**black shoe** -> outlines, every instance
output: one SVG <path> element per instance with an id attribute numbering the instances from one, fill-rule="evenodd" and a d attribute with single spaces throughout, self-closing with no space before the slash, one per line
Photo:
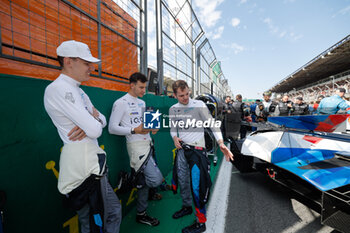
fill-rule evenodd
<path id="1" fill-rule="evenodd" d="M 185 206 L 183 207 L 178 211 L 174 213 L 172 217 L 175 219 L 181 218 L 182 217 L 186 215 L 192 214 L 193 211 L 191 206 L 185 207 Z"/>
<path id="2" fill-rule="evenodd" d="M 182 233 L 200 233 L 205 231 L 206 230 L 206 226 L 205 223 L 201 223 L 195 222 L 195 223 L 189 226 L 182 229 Z"/>
<path id="3" fill-rule="evenodd" d="M 146 214 L 146 212 L 142 213 L 144 214 L 137 214 L 136 217 L 136 222 L 152 226 L 156 226 L 160 223 L 158 219 L 151 217 Z"/>

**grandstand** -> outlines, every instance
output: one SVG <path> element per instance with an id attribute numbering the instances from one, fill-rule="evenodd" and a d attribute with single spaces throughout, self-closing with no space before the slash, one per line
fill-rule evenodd
<path id="1" fill-rule="evenodd" d="M 349 94 L 350 86 L 350 34 L 317 56 L 268 90 L 276 94 L 282 94 L 287 93 L 293 98 L 301 96 L 308 102 L 316 100 L 319 95 L 323 95 L 325 96 L 333 94 L 336 88 L 341 87 L 345 88 Z M 349 97 L 348 93 L 346 97 Z"/>

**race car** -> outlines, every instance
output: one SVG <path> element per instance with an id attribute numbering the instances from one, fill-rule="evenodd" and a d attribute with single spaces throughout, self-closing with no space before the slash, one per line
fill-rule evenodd
<path id="1" fill-rule="evenodd" d="M 342 232 L 350 232 L 350 135 L 345 133 L 349 115 L 314 115 L 310 116 L 270 117 L 267 124 L 264 129 L 253 132 L 243 140 L 232 143 L 231 149 L 235 155 L 235 160 L 234 165 L 242 172 L 257 170 L 261 171 L 269 176 L 270 178 L 292 190 L 302 197 L 308 200 L 316 211 L 321 214 L 321 222 Z"/>

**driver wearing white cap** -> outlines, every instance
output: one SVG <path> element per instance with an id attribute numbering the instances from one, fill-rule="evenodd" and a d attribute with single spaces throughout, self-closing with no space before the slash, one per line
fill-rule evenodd
<path id="1" fill-rule="evenodd" d="M 106 154 L 98 145 L 97 138 L 102 134 L 102 130 L 106 125 L 106 119 L 92 104 L 89 98 L 83 90 L 79 87 L 81 82 L 90 80 L 90 74 L 95 68 L 93 63 L 101 62 L 100 60 L 92 56 L 89 47 L 83 43 L 72 40 L 63 42 L 57 49 L 58 60 L 62 68 L 62 71 L 58 78 L 54 81 L 46 88 L 44 96 L 44 105 L 46 110 L 57 129 L 59 135 L 64 144 L 60 157 L 60 172 L 58 182 L 58 188 L 60 192 L 65 195 L 69 207 L 77 211 L 81 225 L 81 233 L 98 232 L 114 233 L 119 232 L 121 220 L 121 205 L 119 201 L 107 179 Z"/>

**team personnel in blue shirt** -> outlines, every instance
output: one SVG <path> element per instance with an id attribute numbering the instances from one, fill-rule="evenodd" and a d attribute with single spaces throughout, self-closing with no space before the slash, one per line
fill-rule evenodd
<path id="1" fill-rule="evenodd" d="M 317 110 L 318 113 L 321 114 L 328 115 L 335 114 L 340 110 L 345 110 L 350 107 L 343 98 L 344 95 L 346 91 L 344 88 L 339 88 L 336 90 L 336 94 L 330 97 L 325 97 L 327 98 L 322 99 Z M 350 110 L 346 112 L 349 114 L 350 112 Z"/>

